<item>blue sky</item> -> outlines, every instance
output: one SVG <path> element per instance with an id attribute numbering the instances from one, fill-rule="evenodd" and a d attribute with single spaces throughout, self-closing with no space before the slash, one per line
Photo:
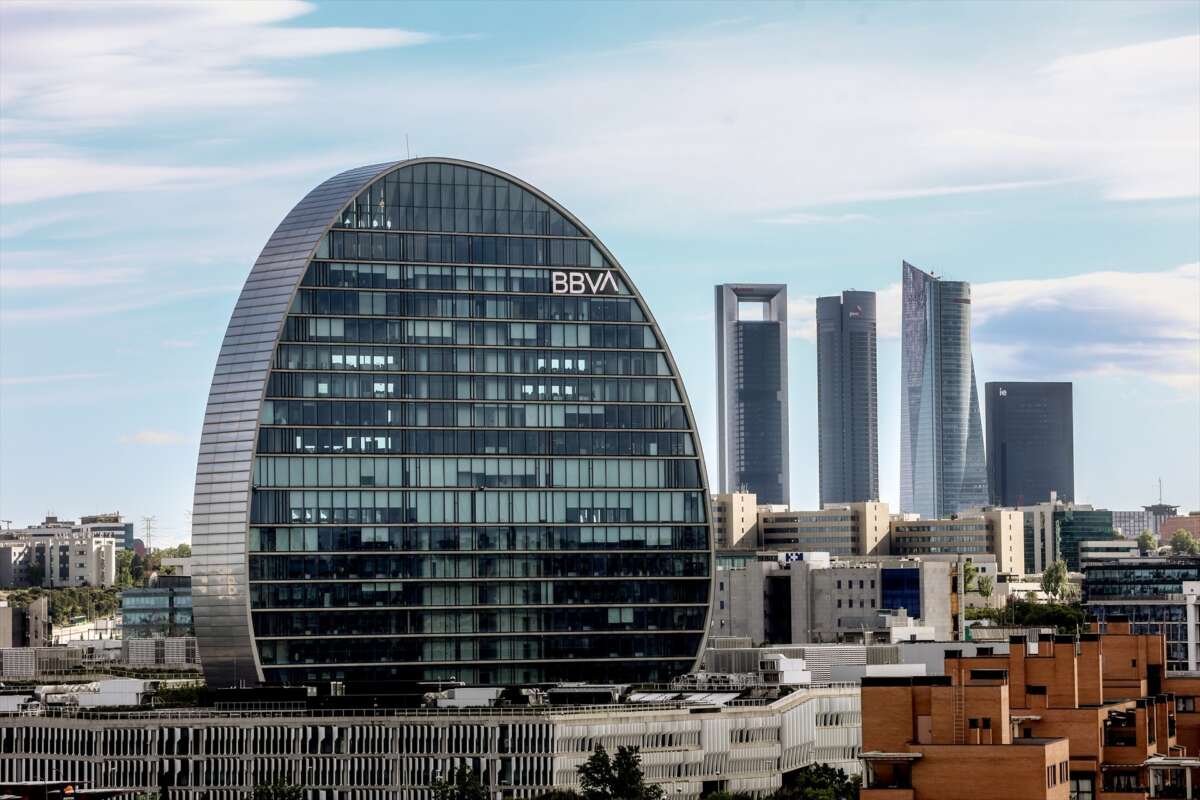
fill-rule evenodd
<path id="1" fill-rule="evenodd" d="M 203 405 L 221 336 L 244 277 L 274 226 L 311 186 L 345 168 L 417 154 L 453 156 L 495 165 L 539 185 L 583 219 L 619 257 L 653 307 L 690 387 L 710 463 L 716 458 L 712 284 L 729 281 L 787 282 L 789 288 L 793 502 L 814 507 L 817 487 L 813 297 L 852 288 L 880 291 L 880 478 L 884 500 L 898 500 L 900 260 L 974 284 L 978 380 L 1067 379 L 1075 381 L 1076 485 L 1080 500 L 1123 510 L 1154 500 L 1161 475 L 1167 500 L 1200 509 L 1200 4 L 1104 3 L 423 4 L 273 2 L 151 5 L 11 3 L 0 5 L 0 518 L 28 524 L 51 510 L 65 517 L 117 508 L 130 517 L 156 514 L 162 543 L 185 538 Z"/>

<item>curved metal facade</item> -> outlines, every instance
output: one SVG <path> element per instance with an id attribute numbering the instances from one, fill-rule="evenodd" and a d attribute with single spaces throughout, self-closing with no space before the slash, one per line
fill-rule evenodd
<path id="1" fill-rule="evenodd" d="M 345 171 L 312 191 L 283 219 L 255 264 L 234 310 L 216 367 L 200 447 L 193 514 L 194 618 L 208 683 L 459 679 L 486 684 L 568 679 L 659 680 L 694 667 L 707 631 L 713 564 L 707 482 L 695 422 L 673 360 L 652 316 L 617 260 L 579 221 L 535 188 L 489 167 L 445 159 L 418 159 Z"/>

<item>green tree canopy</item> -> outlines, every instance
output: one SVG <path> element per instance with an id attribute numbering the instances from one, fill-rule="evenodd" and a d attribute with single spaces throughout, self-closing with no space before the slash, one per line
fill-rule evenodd
<path id="1" fill-rule="evenodd" d="M 1176 554 L 1182 554 L 1193 555 L 1200 554 L 1200 544 L 1188 530 L 1184 529 L 1178 529 L 1172 536 L 1170 540 L 1170 545 Z"/>
<path id="2" fill-rule="evenodd" d="M 270 783 L 260 783 L 255 786 L 253 792 L 253 800 L 304 800 L 304 789 L 300 786 L 293 784 L 282 779 L 277 779 Z"/>
<path id="3" fill-rule="evenodd" d="M 976 586 L 978 594 L 985 598 L 990 598 L 994 590 L 994 581 L 992 577 L 987 575 L 983 575 L 978 577 Z"/>
<path id="4" fill-rule="evenodd" d="M 1140 552 L 1144 555 L 1156 551 L 1158 544 L 1157 540 L 1149 530 L 1144 529 L 1137 537 L 1137 541 Z"/>
<path id="5" fill-rule="evenodd" d="M 661 787 L 653 784 L 646 784 L 640 766 L 639 747 L 619 747 L 615 758 L 610 757 L 603 745 L 598 745 L 590 758 L 577 768 L 580 777 L 583 797 L 587 800 L 662 800 L 664 792 Z"/>
<path id="6" fill-rule="evenodd" d="M 452 770 L 447 780 L 435 781 L 432 787 L 435 800 L 489 800 L 490 794 L 486 787 L 482 784 L 480 777 L 468 764 Z"/>
<path id="7" fill-rule="evenodd" d="M 1043 592 L 1053 599 L 1065 597 L 1068 581 L 1068 572 L 1066 562 L 1059 558 L 1043 571 L 1041 584 Z"/>

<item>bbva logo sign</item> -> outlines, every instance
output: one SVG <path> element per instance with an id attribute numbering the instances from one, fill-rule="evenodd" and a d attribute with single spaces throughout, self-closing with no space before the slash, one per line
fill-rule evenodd
<path id="1" fill-rule="evenodd" d="M 599 273 L 576 271 L 553 271 L 551 275 L 552 279 L 552 291 L 556 294 L 570 294 L 574 295 L 589 294 L 595 295 L 602 294 L 619 294 L 619 289 L 611 271 Z"/>

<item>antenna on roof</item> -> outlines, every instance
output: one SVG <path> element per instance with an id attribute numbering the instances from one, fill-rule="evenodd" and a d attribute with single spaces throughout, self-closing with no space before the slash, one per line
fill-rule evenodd
<path id="1" fill-rule="evenodd" d="M 411 151 L 409 145 L 409 136 L 406 132 L 405 136 L 406 154 L 406 158 L 411 160 Z"/>

